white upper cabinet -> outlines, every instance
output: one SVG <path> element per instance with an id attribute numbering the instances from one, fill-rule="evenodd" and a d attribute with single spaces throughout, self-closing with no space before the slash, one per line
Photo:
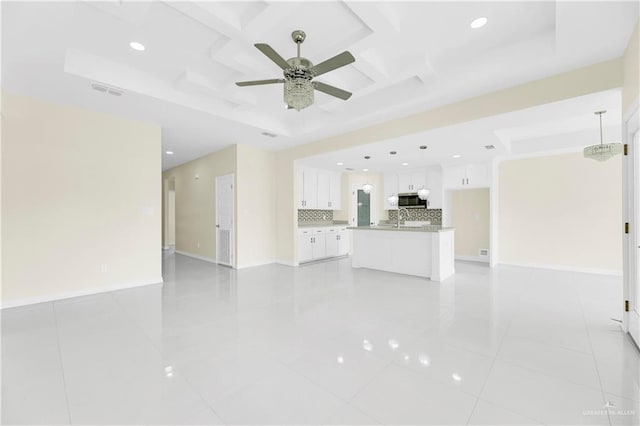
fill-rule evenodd
<path id="1" fill-rule="evenodd" d="M 397 173 L 398 179 L 398 193 L 406 193 L 417 192 L 421 188 L 426 185 L 426 169 L 420 169 L 418 170 L 403 171 Z"/>
<path id="2" fill-rule="evenodd" d="M 388 199 L 391 195 L 398 195 L 398 177 L 396 173 L 385 173 L 383 177 L 384 181 L 383 184 L 384 191 L 383 196 L 384 210 L 391 210 L 397 207 L 389 204 Z"/>
<path id="3" fill-rule="evenodd" d="M 330 209 L 330 172 L 322 170 L 317 170 L 317 199 L 316 208 L 321 209 Z"/>
<path id="4" fill-rule="evenodd" d="M 296 197 L 297 201 L 296 204 L 298 209 L 304 209 L 304 169 L 300 167 L 296 167 L 295 182 L 294 182 L 296 189 Z"/>
<path id="5" fill-rule="evenodd" d="M 410 192 L 416 192 L 423 187 L 427 187 L 427 176 L 424 170 L 417 170 L 410 172 L 411 180 L 410 184 L 411 188 L 410 187 Z"/>
<path id="6" fill-rule="evenodd" d="M 317 169 L 306 168 L 302 168 L 303 187 L 302 202 L 302 208 L 307 209 L 315 209 L 317 205 Z"/>
<path id="7" fill-rule="evenodd" d="M 442 172 L 440 166 L 435 166 L 429 168 L 427 172 L 427 181 L 425 186 L 429 188 L 430 192 L 427 201 L 427 209 L 443 209 L 443 191 Z"/>
<path id="8" fill-rule="evenodd" d="M 470 165 L 445 168 L 444 177 L 444 184 L 445 188 L 450 189 L 476 188 L 481 187 L 486 187 L 490 186 L 487 164 L 468 164 Z"/>
<path id="9" fill-rule="evenodd" d="M 333 210 L 341 210 L 342 186 L 342 173 L 338 172 L 332 172 L 330 178 L 330 187 L 329 208 Z"/>
<path id="10" fill-rule="evenodd" d="M 315 169 L 307 167 L 298 167 L 296 174 L 297 186 L 298 189 L 297 194 L 298 199 L 297 206 L 300 209 L 312 209 L 339 210 L 341 207 L 341 173 L 325 170 Z"/>

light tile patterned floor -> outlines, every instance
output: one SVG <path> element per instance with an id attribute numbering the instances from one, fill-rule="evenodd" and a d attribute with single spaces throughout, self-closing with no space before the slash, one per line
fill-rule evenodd
<path id="1" fill-rule="evenodd" d="M 165 257 L 165 284 L 132 289 L 2 311 L 2 424 L 14 424 L 574 424 L 640 424 L 640 355 L 612 318 L 620 318 L 621 278 L 512 267 L 489 268 L 480 264 L 458 262 L 456 276 L 442 284 L 412 277 L 350 267 L 349 258 L 296 268 L 272 265 L 237 271 L 171 253 Z"/>

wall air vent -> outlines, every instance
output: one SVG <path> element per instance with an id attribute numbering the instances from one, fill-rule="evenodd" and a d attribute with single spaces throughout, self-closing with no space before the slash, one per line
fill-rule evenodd
<path id="1" fill-rule="evenodd" d="M 480 249 L 479 251 L 479 255 L 482 256 L 488 256 L 488 249 Z"/>
<path id="2" fill-rule="evenodd" d="M 91 85 L 92 89 L 103 93 L 107 93 L 114 96 L 121 96 L 124 92 L 123 90 L 113 87 L 108 86 L 101 83 L 92 82 Z"/>
<path id="3" fill-rule="evenodd" d="M 269 132 L 266 131 L 261 133 L 263 136 L 274 138 L 277 137 L 277 134 L 276 134 Z"/>

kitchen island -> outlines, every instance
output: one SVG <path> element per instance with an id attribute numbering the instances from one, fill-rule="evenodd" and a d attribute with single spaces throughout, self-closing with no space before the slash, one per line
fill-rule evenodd
<path id="1" fill-rule="evenodd" d="M 454 228 L 433 225 L 418 227 L 397 227 L 391 226 L 349 227 L 352 233 L 352 268 L 368 268 L 429 278 L 433 281 L 442 281 L 451 276 L 455 273 L 454 262 Z"/>

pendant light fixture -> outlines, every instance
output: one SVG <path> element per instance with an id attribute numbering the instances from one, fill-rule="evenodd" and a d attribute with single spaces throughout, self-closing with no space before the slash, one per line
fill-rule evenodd
<path id="1" fill-rule="evenodd" d="M 368 175 L 367 173 L 366 183 L 361 187 L 362 191 L 366 194 L 370 194 L 373 189 L 373 185 L 369 183 L 368 182 Z M 364 159 L 366 160 L 370 159 L 370 156 L 365 156 Z"/>
<path id="2" fill-rule="evenodd" d="M 422 200 L 427 200 L 428 197 L 430 193 L 430 190 L 423 185 L 417 192 L 418 197 Z M 428 146 L 422 145 L 419 147 L 424 153 Z M 424 156 L 424 154 L 423 153 L 423 158 Z"/>
<path id="3" fill-rule="evenodd" d="M 594 145 L 584 148 L 583 154 L 585 158 L 589 158 L 598 161 L 605 161 L 614 156 L 618 154 L 622 153 L 622 143 L 613 143 L 603 144 L 602 118 L 602 114 L 606 113 L 606 111 L 596 111 L 595 114 L 599 116 L 600 126 L 600 145 Z"/>

